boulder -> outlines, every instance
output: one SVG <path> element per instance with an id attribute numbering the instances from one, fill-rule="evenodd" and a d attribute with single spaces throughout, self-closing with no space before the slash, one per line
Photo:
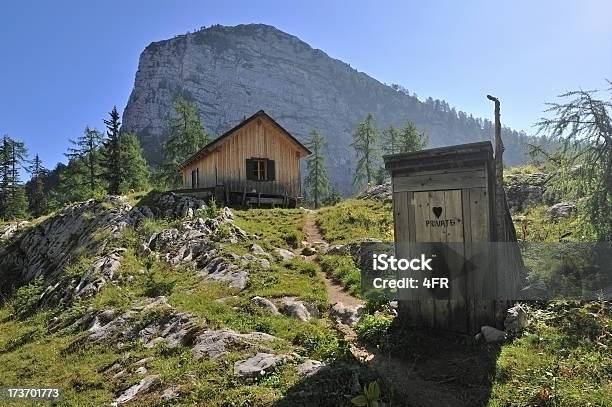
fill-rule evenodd
<path id="1" fill-rule="evenodd" d="M 309 359 L 302 363 L 297 366 L 297 371 L 300 376 L 308 377 L 313 375 L 317 373 L 328 366 L 324 363 L 316 360 Z"/>
<path id="2" fill-rule="evenodd" d="M 274 252 L 281 260 L 291 260 L 295 258 L 295 254 L 292 252 L 286 249 L 280 248 L 276 248 L 275 247 Z"/>
<path id="3" fill-rule="evenodd" d="M 198 335 L 195 341 L 195 345 L 192 350 L 192 354 L 195 359 L 200 359 L 206 357 L 212 359 L 216 359 L 227 355 L 229 352 L 228 348 L 232 346 L 238 346 L 242 348 L 254 348 L 258 350 L 264 350 L 263 344 L 272 341 L 277 338 L 271 335 L 259 332 L 253 332 L 246 334 L 241 334 L 231 330 L 206 330 Z"/>
<path id="4" fill-rule="evenodd" d="M 283 362 L 285 357 L 268 353 L 257 353 L 256 355 L 244 360 L 237 361 L 234 365 L 234 374 L 239 377 L 244 378 L 252 378 L 272 371 Z"/>
<path id="5" fill-rule="evenodd" d="M 128 402 L 140 395 L 148 392 L 154 388 L 161 383 L 160 376 L 156 375 L 151 375 L 144 378 L 138 383 L 134 385 L 127 389 L 123 392 L 114 400 L 113 405 L 117 406 Z"/>
<path id="6" fill-rule="evenodd" d="M 518 304 L 508 309 L 504 323 L 504 327 L 506 331 L 515 334 L 521 332 L 528 326 L 529 322 L 528 316 L 525 310 Z"/>
<path id="7" fill-rule="evenodd" d="M 571 202 L 561 202 L 549 207 L 548 212 L 549 216 L 553 219 L 566 218 L 570 217 L 576 213 L 577 209 L 575 204 Z"/>
<path id="8" fill-rule="evenodd" d="M 546 191 L 546 183 L 549 177 L 546 173 L 533 173 L 531 174 L 520 174 L 508 175 L 504 181 L 507 200 L 510 211 L 513 213 L 524 211 L 529 208 L 539 205 L 545 202 L 544 195 Z"/>
<path id="9" fill-rule="evenodd" d="M 268 254 L 260 245 L 256 244 L 252 244 L 249 249 L 251 253 L 252 253 L 255 255 L 268 255 Z"/>
<path id="10" fill-rule="evenodd" d="M 312 317 L 311 312 L 303 302 L 297 300 L 293 297 L 285 297 L 281 299 L 281 312 L 286 315 L 303 321 L 309 321 Z"/>
<path id="11" fill-rule="evenodd" d="M 506 332 L 490 326 L 481 326 L 481 332 L 484 339 L 487 343 L 494 343 L 503 342 L 506 338 Z"/>
<path id="12" fill-rule="evenodd" d="M 361 199 L 372 199 L 381 201 L 388 202 L 392 201 L 392 189 L 390 181 L 385 183 L 381 184 L 370 187 L 362 194 L 358 197 Z"/>
<path id="13" fill-rule="evenodd" d="M 280 315 L 280 314 L 277 308 L 273 302 L 268 299 L 262 297 L 256 296 L 251 299 L 251 302 L 261 307 L 266 309 L 270 314 L 275 315 Z"/>
<path id="14" fill-rule="evenodd" d="M 330 310 L 330 314 L 336 318 L 339 322 L 345 325 L 354 326 L 359 320 L 363 312 L 364 308 L 363 306 L 353 307 L 347 306 L 340 302 L 335 303 Z"/>

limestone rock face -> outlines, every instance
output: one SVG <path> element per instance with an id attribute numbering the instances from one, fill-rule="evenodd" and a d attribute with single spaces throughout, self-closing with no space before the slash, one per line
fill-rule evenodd
<path id="1" fill-rule="evenodd" d="M 151 43 L 141 52 L 133 89 L 123 115 L 123 129 L 137 134 L 145 151 L 147 159 L 154 164 L 161 161 L 161 146 L 166 139 L 168 119 L 173 115 L 173 99 L 178 92 L 195 103 L 207 130 L 215 136 L 222 134 L 245 118 L 263 109 L 302 142 L 306 140 L 310 131 L 316 129 L 328 138 L 327 163 L 332 180 L 343 193 L 351 192 L 351 178 L 354 167 L 354 155 L 348 153 L 352 134 L 357 124 L 369 112 L 373 113 L 380 128 L 393 124 L 399 125 L 408 120 L 414 121 L 420 130 L 427 129 L 432 147 L 489 139 L 492 133 L 492 127 L 481 128 L 474 119 L 471 126 L 448 126 L 441 123 L 450 123 L 450 109 L 442 108 L 439 101 L 422 102 L 404 90 L 384 84 L 298 39 L 271 26 L 259 24 L 249 24 L 232 27 L 215 26 L 170 39 Z M 509 143 L 505 156 L 510 165 L 516 159 L 518 149 Z"/>

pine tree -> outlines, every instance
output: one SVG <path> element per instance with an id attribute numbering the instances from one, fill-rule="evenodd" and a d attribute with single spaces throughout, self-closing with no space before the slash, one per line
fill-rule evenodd
<path id="1" fill-rule="evenodd" d="M 180 185 L 181 179 L 177 166 L 210 142 L 210 138 L 205 131 L 195 105 L 187 101 L 182 96 L 178 96 L 174 103 L 175 117 L 170 120 L 169 127 L 169 135 L 163 147 L 164 160 L 163 169 L 164 178 L 168 186 L 175 186 Z"/>
<path id="2" fill-rule="evenodd" d="M 104 140 L 104 136 L 100 131 L 86 127 L 82 136 L 75 140 L 69 140 L 76 148 L 69 148 L 67 153 L 65 154 L 69 159 L 80 160 L 84 163 L 87 173 L 88 184 L 90 192 L 90 196 L 94 195 L 97 189 L 101 187 L 100 174 L 100 148 L 103 144 Z"/>
<path id="3" fill-rule="evenodd" d="M 122 165 L 121 170 L 120 190 L 124 193 L 131 190 L 140 191 L 147 189 L 149 186 L 149 179 L 150 175 L 149 168 L 142 149 L 136 136 L 131 133 L 122 133 L 120 137 Z"/>
<path id="4" fill-rule="evenodd" d="M 47 209 L 44 185 L 44 178 L 48 172 L 46 168 L 44 167 L 38 154 L 37 153 L 28 168 L 28 172 L 32 175 L 28 186 L 26 190 L 28 201 L 28 209 L 33 216 L 37 217 L 45 213 Z"/>
<path id="5" fill-rule="evenodd" d="M 27 215 L 27 202 L 23 187 L 20 182 L 20 176 L 19 172 L 27 161 L 26 159 L 27 151 L 25 144 L 5 135 L 0 146 L 0 216 L 4 219 L 11 219 L 22 218 Z"/>
<path id="6" fill-rule="evenodd" d="M 359 123 L 353 138 L 351 145 L 356 151 L 357 159 L 357 164 L 353 181 L 354 185 L 362 185 L 364 181 L 370 185 L 374 177 L 378 160 L 378 154 L 377 145 L 379 138 L 378 131 L 375 126 L 373 115 L 369 112 L 365 119 Z"/>
<path id="7" fill-rule="evenodd" d="M 108 183 L 107 192 L 111 195 L 116 195 L 120 194 L 121 173 L 122 156 L 121 158 L 120 131 L 121 125 L 116 107 L 115 105 L 109 114 L 110 118 L 104 121 L 107 128 L 107 138 L 104 143 L 104 147 L 102 151 L 102 158 L 101 162 L 103 170 L 102 176 Z"/>
<path id="8" fill-rule="evenodd" d="M 327 176 L 324 157 L 322 151 L 326 144 L 324 137 L 315 130 L 312 130 L 310 139 L 306 142 L 306 146 L 313 152 L 307 159 L 307 175 L 304 181 L 306 190 L 315 208 L 319 208 L 327 195 L 329 188 L 329 181 Z"/>

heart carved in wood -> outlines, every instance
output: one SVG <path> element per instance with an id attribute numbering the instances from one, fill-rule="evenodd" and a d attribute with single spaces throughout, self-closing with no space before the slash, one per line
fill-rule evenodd
<path id="1" fill-rule="evenodd" d="M 441 215 L 443 210 L 442 207 L 433 207 L 432 210 L 436 217 L 436 218 L 440 218 Z"/>

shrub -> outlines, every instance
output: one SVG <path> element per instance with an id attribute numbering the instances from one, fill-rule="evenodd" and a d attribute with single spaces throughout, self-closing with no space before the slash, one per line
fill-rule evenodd
<path id="1" fill-rule="evenodd" d="M 334 335 L 330 333 L 316 330 L 310 330 L 312 331 L 298 333 L 293 340 L 293 344 L 304 347 L 310 357 L 320 360 L 332 360 L 342 356 L 348 351 L 348 345 L 346 341 L 340 340 Z"/>
<path id="2" fill-rule="evenodd" d="M 364 315 L 356 325 L 355 329 L 360 340 L 366 343 L 377 346 L 382 344 L 387 334 L 387 332 L 392 322 L 392 319 L 382 314 L 378 313 L 373 315 Z"/>
<path id="3" fill-rule="evenodd" d="M 44 291 L 44 281 L 40 276 L 29 283 L 19 288 L 14 297 L 12 304 L 13 313 L 17 318 L 22 319 L 32 314 L 36 311 L 41 296 Z"/>

